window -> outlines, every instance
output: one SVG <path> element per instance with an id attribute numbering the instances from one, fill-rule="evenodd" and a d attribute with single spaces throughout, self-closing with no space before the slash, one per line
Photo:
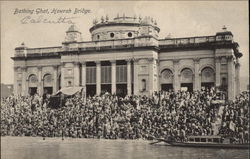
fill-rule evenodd
<path id="1" fill-rule="evenodd" d="M 68 81 L 68 86 L 69 88 L 72 84 L 72 82 L 70 81 Z"/>
<path id="2" fill-rule="evenodd" d="M 128 37 L 132 37 L 132 33 L 130 31 L 128 34 Z"/>
<path id="3" fill-rule="evenodd" d="M 143 79 L 141 81 L 142 86 L 141 84 L 141 89 L 142 91 L 146 91 L 146 81 L 147 80 Z"/>
<path id="4" fill-rule="evenodd" d="M 100 39 L 100 35 L 97 35 L 97 39 Z"/>
<path id="5" fill-rule="evenodd" d="M 110 33 L 110 37 L 113 38 L 114 37 L 114 33 Z"/>

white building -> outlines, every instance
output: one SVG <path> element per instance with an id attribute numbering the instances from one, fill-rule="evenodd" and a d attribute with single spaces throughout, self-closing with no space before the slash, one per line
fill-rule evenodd
<path id="1" fill-rule="evenodd" d="M 174 38 L 169 37 L 161 40 L 158 36 L 160 29 L 155 21 L 148 17 L 143 18 L 129 17 L 117 17 L 110 21 L 108 17 L 102 18 L 100 22 L 94 19 L 93 26 L 89 29 L 92 36 L 92 41 L 82 41 L 81 34 L 74 24 L 66 31 L 66 37 L 61 46 L 56 47 L 34 48 L 28 48 L 23 44 L 15 49 L 14 64 L 15 73 L 14 80 L 14 93 L 25 95 L 37 93 L 42 94 L 45 90 L 50 93 L 54 93 L 63 87 L 71 87 L 82 86 L 87 95 L 99 94 L 106 91 L 118 94 L 125 94 L 150 95 L 155 91 L 172 89 L 176 91 L 183 89 L 191 90 L 199 90 L 203 87 L 220 86 L 228 91 L 228 95 L 229 99 L 233 99 L 239 92 L 240 85 L 239 76 L 240 68 L 239 59 L 242 55 L 238 49 L 238 43 L 233 41 L 233 34 L 224 27 L 223 30 L 211 36 L 196 37 Z"/>

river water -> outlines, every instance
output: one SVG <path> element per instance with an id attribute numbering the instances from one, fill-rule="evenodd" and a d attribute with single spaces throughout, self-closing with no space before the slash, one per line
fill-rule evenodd
<path id="1" fill-rule="evenodd" d="M 225 149 L 217 149 L 195 148 L 189 148 L 177 147 L 154 145 L 149 145 L 150 141 L 138 140 L 116 140 L 94 139 L 79 139 L 67 138 L 63 140 L 60 138 L 47 138 L 44 140 L 40 137 L 1 137 L 1 159 L 150 159 L 154 158 L 161 159 L 208 159 L 248 159 L 249 154 L 249 150 Z"/>

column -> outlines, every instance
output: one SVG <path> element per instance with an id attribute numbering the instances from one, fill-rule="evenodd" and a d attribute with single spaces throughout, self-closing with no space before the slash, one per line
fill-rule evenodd
<path id="1" fill-rule="evenodd" d="M 86 62 L 84 61 L 80 63 L 82 64 L 82 77 L 81 79 L 82 79 L 83 95 L 85 98 L 86 96 Z"/>
<path id="2" fill-rule="evenodd" d="M 234 79 L 233 75 L 233 71 L 232 73 L 233 69 L 233 60 L 232 56 L 228 56 L 227 58 L 228 72 L 228 98 L 229 100 L 233 100 L 234 98 L 234 92 L 233 81 L 234 83 L 233 77 Z"/>
<path id="3" fill-rule="evenodd" d="M 101 91 L 101 62 L 100 61 L 96 61 L 96 94 L 99 95 L 100 95 Z"/>
<path id="4" fill-rule="evenodd" d="M 80 73 L 79 62 L 74 62 L 74 87 L 79 87 L 80 83 Z"/>
<path id="5" fill-rule="evenodd" d="M 53 66 L 54 71 L 53 84 L 53 94 L 55 94 L 58 90 L 58 79 L 57 81 L 58 73 L 58 66 L 56 65 L 57 66 Z"/>
<path id="6" fill-rule="evenodd" d="M 221 83 L 221 79 L 220 75 L 221 69 L 221 57 L 215 57 L 215 61 L 216 71 L 216 78 L 215 76 L 216 80 L 215 86 L 217 87 L 220 87 Z"/>
<path id="7" fill-rule="evenodd" d="M 61 88 L 64 88 L 65 86 L 65 80 L 64 82 L 65 78 L 65 70 L 64 65 L 65 67 L 65 62 L 62 62 L 61 65 Z"/>
<path id="8" fill-rule="evenodd" d="M 24 96 L 28 95 L 28 87 L 27 89 L 28 85 L 26 84 L 27 82 L 27 67 L 22 67 L 22 91 L 21 95 Z"/>
<path id="9" fill-rule="evenodd" d="M 39 95 L 43 95 L 43 81 L 42 77 L 43 79 L 42 74 L 42 66 L 39 66 L 37 67 L 38 71 L 38 93 Z"/>
<path id="10" fill-rule="evenodd" d="M 156 88 L 157 86 L 157 91 L 160 91 L 161 89 L 160 76 L 161 75 L 159 71 L 160 69 L 160 61 L 158 58 L 156 61 L 156 73 L 157 77 L 156 75 L 157 79 L 156 77 L 157 83 Z"/>
<path id="11" fill-rule="evenodd" d="M 139 59 L 134 59 L 134 94 L 137 95 L 139 94 L 139 86 L 138 81 L 139 83 L 138 78 L 138 63 Z"/>
<path id="12" fill-rule="evenodd" d="M 149 90 L 148 89 L 150 97 L 153 93 L 155 89 L 154 82 L 154 73 L 155 69 L 154 71 L 154 65 L 155 59 L 153 58 L 148 58 L 149 72 L 149 82 L 148 80 Z"/>
<path id="13" fill-rule="evenodd" d="M 129 95 L 130 97 L 131 93 L 131 80 L 132 82 L 131 75 L 131 59 L 127 60 L 127 95 Z"/>
<path id="14" fill-rule="evenodd" d="M 112 94 L 115 94 L 116 92 L 116 62 L 117 61 L 113 60 L 109 62 L 111 62 L 111 75 L 112 73 L 111 78 L 111 83 L 112 85 L 111 86 Z"/>
<path id="15" fill-rule="evenodd" d="M 236 68 L 236 76 L 235 74 L 236 78 L 235 76 L 236 84 L 236 95 L 239 95 L 240 93 L 240 77 L 239 79 L 240 75 L 240 63 L 238 62 L 238 58 L 237 61 L 235 68 L 236 66 L 235 70 Z"/>
<path id="16" fill-rule="evenodd" d="M 179 59 L 175 59 L 174 61 L 173 59 L 174 71 L 174 90 L 176 93 L 179 89 L 180 91 L 180 81 L 179 66 Z"/>
<path id="17" fill-rule="evenodd" d="M 18 67 L 14 67 L 14 92 L 13 90 L 14 95 L 18 95 L 18 82 L 17 81 L 18 77 L 18 73 L 17 70 L 18 72 Z"/>
<path id="18" fill-rule="evenodd" d="M 194 82 L 194 87 L 193 85 L 194 90 L 200 90 L 201 88 L 201 83 L 199 70 L 199 66 L 200 58 L 195 58 L 194 61 L 195 68 L 194 79 L 195 77 Z"/>

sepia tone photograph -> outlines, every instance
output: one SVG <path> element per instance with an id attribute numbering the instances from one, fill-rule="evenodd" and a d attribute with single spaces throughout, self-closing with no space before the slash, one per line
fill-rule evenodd
<path id="1" fill-rule="evenodd" d="M 1 159 L 154 159 L 249 159 L 249 5 L 248 1 L 87 1 L 1 1 L 1 126 L 0 130 L 1 144 Z"/>

